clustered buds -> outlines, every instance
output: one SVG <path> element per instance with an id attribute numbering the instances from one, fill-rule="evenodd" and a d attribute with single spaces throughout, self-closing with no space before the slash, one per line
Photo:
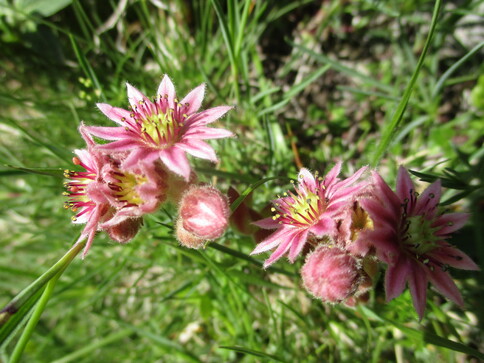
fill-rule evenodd
<path id="1" fill-rule="evenodd" d="M 401 166 L 397 179 L 396 192 L 392 191 L 377 172 L 373 172 L 371 178 L 361 180 L 365 168 L 361 169 L 348 179 L 341 180 L 337 177 L 341 168 L 340 162 L 323 178 L 302 169 L 299 174 L 298 183 L 294 188 L 272 202 L 274 216 L 257 221 L 255 225 L 265 229 L 276 230 L 256 246 L 252 254 L 274 250 L 264 264 L 266 268 L 287 253 L 291 263 L 301 254 L 308 254 L 301 270 L 303 286 L 315 297 L 329 303 L 344 303 L 349 306 L 366 301 L 380 262 L 386 265 L 385 286 L 387 301 L 400 295 L 408 283 L 416 311 L 422 319 L 425 307 L 428 281 L 432 283 L 438 291 L 461 306 L 463 299 L 448 272 L 449 266 L 475 271 L 479 267 L 466 255 L 447 242 L 450 234 L 463 226 L 467 217 L 461 213 L 442 213 L 438 207 L 441 191 L 440 181 L 433 183 L 420 196 L 416 191 L 407 171 Z"/>
<path id="2" fill-rule="evenodd" d="M 230 106 L 221 106 L 198 112 L 204 96 L 205 86 L 201 85 L 193 90 L 181 101 L 177 101 L 174 85 L 166 75 L 159 86 L 157 95 L 152 101 L 131 85 L 127 84 L 130 109 L 126 110 L 105 104 L 97 104 L 98 108 L 120 127 L 80 126 L 80 132 L 87 145 L 86 149 L 76 150 L 73 163 L 79 170 L 66 170 L 64 176 L 69 180 L 65 183 L 67 199 L 65 209 L 71 209 L 75 214 L 72 218 L 72 222 L 85 225 L 78 242 L 87 239 L 83 256 L 88 252 L 97 231 L 105 231 L 112 240 L 121 243 L 127 243 L 136 235 L 143 223 L 143 215 L 157 211 L 164 202 L 179 203 L 180 208 L 176 234 L 181 243 L 192 247 L 220 237 L 225 231 L 228 221 L 228 209 L 227 200 L 215 187 L 197 186 L 197 179 L 185 154 L 217 162 L 215 151 L 203 140 L 229 137 L 233 135 L 228 130 L 206 127 L 230 110 Z M 103 145 L 95 143 L 93 136 L 114 141 Z"/>

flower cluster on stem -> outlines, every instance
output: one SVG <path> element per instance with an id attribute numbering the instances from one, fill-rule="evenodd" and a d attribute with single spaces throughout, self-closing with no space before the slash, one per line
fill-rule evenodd
<path id="1" fill-rule="evenodd" d="M 465 224 L 467 217 L 464 213 L 444 213 L 438 208 L 441 192 L 440 181 L 431 184 L 420 196 L 416 191 L 408 173 L 403 167 L 399 169 L 395 193 L 374 170 L 369 178 L 362 178 L 366 168 L 362 168 L 349 178 L 339 180 L 340 162 L 324 177 L 313 175 L 306 169 L 301 169 L 294 191 L 290 191 L 272 202 L 274 216 L 254 222 L 258 227 L 276 230 L 255 247 L 252 255 L 274 250 L 263 266 L 269 266 L 287 253 L 291 263 L 301 254 L 307 255 L 301 274 L 304 286 L 312 295 L 326 302 L 354 305 L 359 301 L 366 301 L 379 263 L 386 265 L 385 286 L 387 301 L 400 295 L 408 284 L 417 313 L 421 319 L 425 309 L 428 283 L 432 283 L 438 291 L 459 305 L 463 304 L 462 297 L 448 271 L 449 267 L 474 270 L 479 268 L 467 255 L 448 243 L 449 236 Z"/>
<path id="2" fill-rule="evenodd" d="M 151 100 L 131 85 L 127 84 L 128 99 L 130 104 L 129 111 L 106 104 L 97 104 L 98 108 L 109 118 L 118 124 L 118 127 L 80 126 L 79 130 L 86 144 L 86 149 L 76 150 L 73 160 L 76 170 L 66 170 L 64 176 L 68 179 L 65 184 L 67 200 L 64 206 L 75 213 L 71 220 L 76 224 L 86 224 L 78 241 L 87 240 L 83 255 L 85 256 L 92 244 L 96 232 L 101 230 L 106 231 L 110 238 L 120 243 L 126 243 L 134 237 L 143 223 L 143 215 L 154 212 L 166 201 L 177 203 L 186 189 L 196 184 L 197 178 L 191 167 L 186 154 L 216 162 L 217 158 L 214 149 L 203 140 L 223 138 L 233 135 L 229 130 L 207 127 L 230 110 L 231 106 L 220 106 L 198 112 L 203 100 L 205 88 L 203 84 L 197 87 L 179 102 L 176 97 L 175 88 L 169 77 L 165 76 L 161 82 L 156 97 Z M 206 239 L 202 232 L 196 235 L 205 241 L 219 237 L 226 229 L 220 227 L 217 236 L 209 235 Z M 228 201 L 217 191 L 221 195 L 217 201 L 213 197 L 208 203 L 213 202 L 218 206 Z M 104 144 L 98 144 L 94 141 L 93 136 L 112 141 Z M 223 216 L 227 225 L 228 216 L 226 212 Z M 208 207 L 204 212 L 212 213 Z"/>

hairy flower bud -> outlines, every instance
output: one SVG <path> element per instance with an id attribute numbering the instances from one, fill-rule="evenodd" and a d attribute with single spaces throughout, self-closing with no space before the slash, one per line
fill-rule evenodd
<path id="1" fill-rule="evenodd" d="M 304 265 L 301 270 L 302 277 L 304 286 L 311 294 L 325 302 L 339 303 L 350 297 L 357 291 L 361 278 L 361 272 L 356 259 L 352 256 L 340 248 L 321 246 L 308 256 Z"/>
<path id="2" fill-rule="evenodd" d="M 109 227 L 105 229 L 111 239 L 115 241 L 123 244 L 128 242 L 133 239 L 139 230 L 143 223 L 143 218 L 128 218 L 116 225 Z"/>
<path id="3" fill-rule="evenodd" d="M 202 186 L 198 185 L 194 185 L 187 190 L 181 199 L 179 209 L 179 219 L 177 223 L 176 231 L 177 237 L 181 244 L 191 248 L 198 248 L 202 246 L 204 242 L 216 239 L 223 235 L 228 225 L 229 209 L 227 199 L 223 194 L 214 187 L 206 185 Z"/>

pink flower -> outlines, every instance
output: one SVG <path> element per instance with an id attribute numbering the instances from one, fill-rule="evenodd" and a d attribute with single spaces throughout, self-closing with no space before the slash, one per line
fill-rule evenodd
<path id="1" fill-rule="evenodd" d="M 79 130 L 87 145 L 87 150 L 74 150 L 77 156 L 73 158 L 74 164 L 82 167 L 86 171 L 65 171 L 65 177 L 70 180 L 66 183 L 67 192 L 64 194 L 70 198 L 65 204 L 66 208 L 77 213 L 72 218 L 73 223 L 86 224 L 78 241 L 88 239 L 82 256 L 86 255 L 92 244 L 96 231 L 105 230 L 112 239 L 121 243 L 126 243 L 135 236 L 142 223 L 141 216 L 147 213 L 152 213 L 165 201 L 167 186 L 165 182 L 167 173 L 159 163 L 140 164 L 129 171 L 120 169 L 121 160 L 101 153 L 97 149 L 92 137 L 86 132 L 86 127 L 81 125 Z"/>
<path id="2" fill-rule="evenodd" d="M 100 223 L 111 217 L 113 212 L 113 208 L 106 197 L 107 185 L 102 181 L 101 170 L 104 163 L 109 159 L 94 149 L 94 142 L 90 136 L 86 133 L 83 125 L 80 126 L 80 132 L 88 147 L 88 150 L 75 150 L 76 157 L 73 158 L 73 164 L 83 167 L 85 171 L 77 171 L 65 170 L 64 176 L 70 180 L 64 184 L 67 190 L 64 194 L 70 199 L 64 205 L 65 209 L 70 209 L 77 214 L 71 218 L 73 223 L 86 224 L 77 242 L 79 242 L 87 238 L 87 242 L 83 253 L 83 257 L 88 252 Z"/>
<path id="3" fill-rule="evenodd" d="M 158 162 L 149 164 L 140 163 L 129 171 L 124 170 L 120 168 L 121 161 L 112 159 L 104 165 L 101 171 L 104 183 L 108 186 L 109 190 L 106 194 L 106 197 L 112 206 L 116 208 L 114 215 L 106 222 L 99 226 L 103 229 L 107 229 L 125 221 L 127 219 L 138 218 L 145 214 L 154 212 L 166 200 L 167 190 L 166 177 L 168 173 L 164 169 Z"/>
<path id="4" fill-rule="evenodd" d="M 415 308 L 421 320 L 424 313 L 426 302 L 427 285 L 429 281 L 436 287 L 438 291 L 459 305 L 463 305 L 463 300 L 459 291 L 447 271 L 449 266 L 469 270 L 479 270 L 478 266 L 465 254 L 445 241 L 451 233 L 461 228 L 467 220 L 467 215 L 462 213 L 452 213 L 444 214 L 439 212 L 438 208 L 441 192 L 441 186 L 440 181 L 433 182 L 419 197 L 406 169 L 400 167 L 397 180 L 396 193 L 392 191 L 380 176 L 375 172 L 373 173 L 374 185 L 374 197 L 362 200 L 361 204 L 373 220 L 374 230 L 368 233 L 368 237 L 376 250 L 376 256 L 388 265 L 385 278 L 386 297 L 388 301 L 400 295 L 408 282 Z"/>
<path id="5" fill-rule="evenodd" d="M 205 242 L 221 237 L 227 228 L 229 215 L 229 210 L 227 198 L 219 191 L 214 187 L 206 185 L 194 185 L 187 190 L 180 201 L 179 212 L 179 218 L 177 222 L 176 229 L 177 237 L 181 244 L 187 247 L 194 248 L 202 247 Z"/>
<path id="6" fill-rule="evenodd" d="M 354 175 L 347 179 L 341 180 L 337 177 L 341 169 L 341 162 L 338 162 L 324 178 L 316 178 L 306 169 L 301 169 L 298 177 L 299 181 L 298 185 L 295 189 L 296 194 L 289 192 L 284 197 L 274 200 L 272 210 L 276 214 L 271 218 L 266 218 L 254 223 L 259 227 L 278 230 L 263 241 L 250 254 L 258 254 L 276 248 L 270 257 L 263 263 L 266 268 L 289 251 L 289 259 L 292 263 L 300 253 L 309 237 L 321 238 L 325 236 L 334 237 L 337 232 L 337 226 L 336 219 L 341 218 L 345 209 L 352 203 L 358 193 L 367 185 L 363 182 L 353 185 L 366 169 L 366 167 L 361 168 Z"/>
<path id="7" fill-rule="evenodd" d="M 356 258 L 352 256 L 342 249 L 335 247 L 330 247 L 322 245 L 308 255 L 301 270 L 301 274 L 305 288 L 314 296 L 325 302 L 338 303 L 343 301 L 355 294 L 361 282 L 366 280 L 367 276 L 362 270 Z"/>
<path id="8" fill-rule="evenodd" d="M 109 118 L 121 126 L 119 127 L 89 127 L 88 131 L 93 135 L 108 140 L 114 140 L 114 142 L 98 146 L 99 150 L 111 153 L 115 153 L 129 151 L 129 155 L 121 165 L 123 169 L 130 169 L 136 166 L 139 161 L 150 163 L 156 160 L 161 160 L 168 169 L 188 180 L 191 169 L 185 153 L 217 163 L 217 158 L 212 147 L 202 140 L 228 137 L 234 135 L 225 129 L 211 128 L 205 126 L 220 118 L 233 107 L 227 106 L 221 106 L 197 112 L 201 105 L 204 95 L 205 86 L 203 84 L 194 89 L 180 102 L 176 99 L 175 88 L 169 77 L 165 75 L 158 89 L 157 97 L 152 101 L 131 85 L 127 83 L 127 94 L 131 106 L 129 111 L 106 104 L 97 104 L 98 108 Z"/>

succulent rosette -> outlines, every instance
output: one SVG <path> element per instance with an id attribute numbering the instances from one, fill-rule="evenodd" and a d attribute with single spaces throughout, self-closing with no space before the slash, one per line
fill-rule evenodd
<path id="1" fill-rule="evenodd" d="M 121 165 L 123 169 L 131 169 L 137 166 L 139 162 L 150 163 L 160 159 L 167 169 L 181 176 L 188 181 L 190 177 L 191 169 L 186 153 L 196 157 L 218 162 L 214 149 L 203 140 L 225 138 L 234 135 L 229 131 L 224 129 L 207 127 L 207 125 L 217 120 L 228 112 L 233 107 L 227 106 L 219 106 L 198 112 L 203 100 L 205 88 L 204 83 L 194 89 L 179 102 L 176 97 L 175 87 L 169 77 L 165 75 L 158 88 L 157 95 L 152 101 L 133 86 L 127 83 L 127 93 L 130 106 L 130 110 L 114 107 L 108 104 L 100 103 L 96 105 L 108 118 L 117 123 L 120 127 L 103 127 L 91 126 L 86 129 L 93 135 L 112 142 L 97 147 L 105 153 L 117 153 L 129 151 L 128 155 Z"/>
<path id="2" fill-rule="evenodd" d="M 425 310 L 428 282 L 432 283 L 439 292 L 459 305 L 463 305 L 463 299 L 448 271 L 449 266 L 467 270 L 479 270 L 478 266 L 464 253 L 451 245 L 446 241 L 452 233 L 461 228 L 467 220 L 467 215 L 463 213 L 443 213 L 438 209 L 441 193 L 441 184 L 439 180 L 430 185 L 421 195 L 417 193 L 408 173 L 405 168 L 400 167 L 396 185 L 396 192 L 392 191 L 378 173 L 373 172 L 374 189 L 371 198 L 361 200 L 362 207 L 367 211 L 373 222 L 373 230 L 367 233 L 367 238 L 371 240 L 377 257 L 388 265 L 385 277 L 386 296 L 388 301 L 400 295 L 408 282 L 414 306 L 421 319 Z"/>
<path id="3" fill-rule="evenodd" d="M 325 236 L 332 238 L 337 234 L 337 219 L 342 217 L 347 207 L 366 186 L 366 182 L 355 183 L 365 171 L 366 167 L 361 168 L 352 176 L 343 180 L 338 178 L 342 165 L 339 161 L 324 178 L 312 175 L 307 169 L 301 169 L 298 176 L 298 184 L 294 189 L 295 193 L 290 191 L 280 198 L 274 200 L 272 211 L 276 214 L 272 217 L 266 218 L 254 223 L 261 228 L 277 230 L 258 245 L 251 254 L 257 254 L 275 249 L 271 256 L 264 262 L 264 268 L 269 266 L 287 253 L 292 263 L 301 252 L 309 237 L 321 238 Z"/>

